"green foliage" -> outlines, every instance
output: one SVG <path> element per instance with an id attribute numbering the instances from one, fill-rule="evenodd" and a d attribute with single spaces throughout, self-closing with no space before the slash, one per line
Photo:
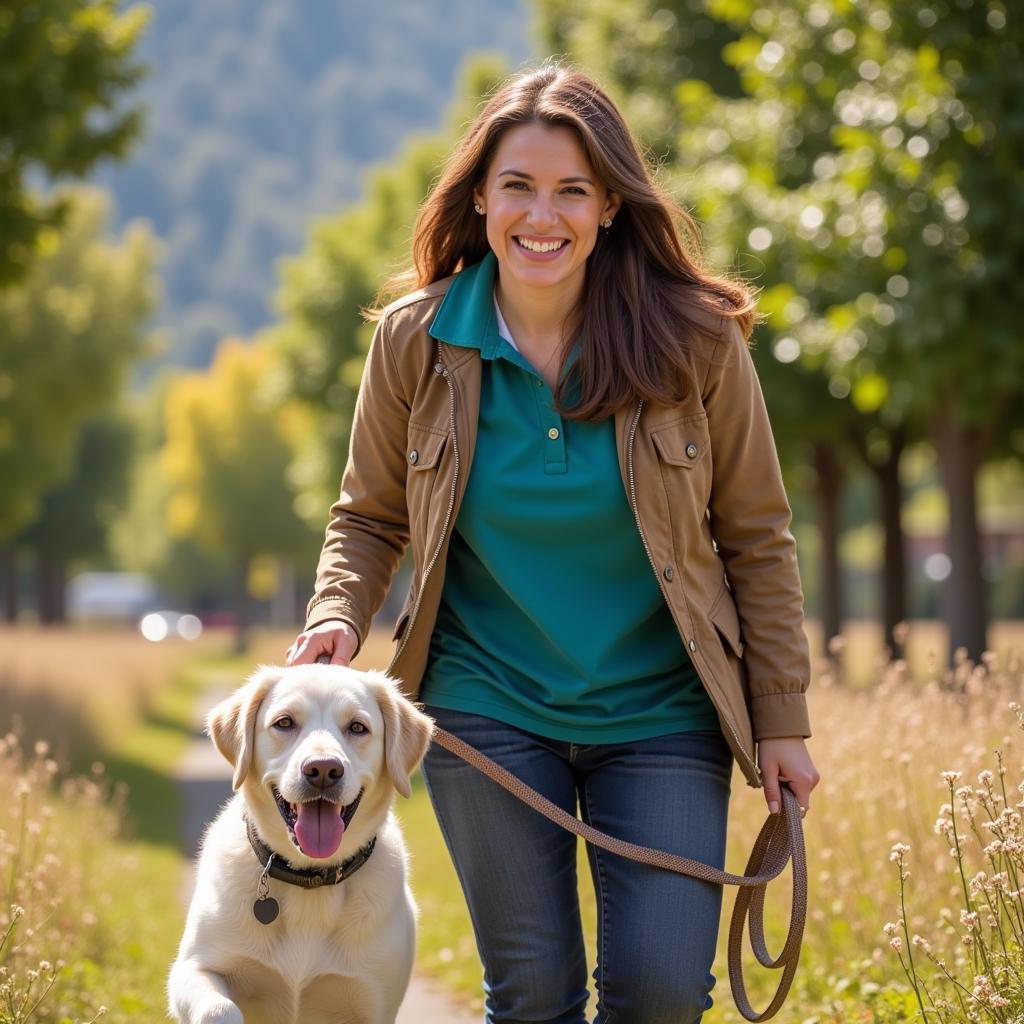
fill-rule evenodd
<path id="1" fill-rule="evenodd" d="M 28 547 L 64 561 L 100 557 L 106 553 L 109 529 L 126 500 L 130 469 L 134 455 L 134 438 L 132 423 L 122 414 L 111 413 L 88 422 L 81 431 L 69 475 L 42 496 L 37 514 L 31 525 L 16 538 L 15 546 Z"/>
<path id="2" fill-rule="evenodd" d="M 139 107 L 122 107 L 122 97 L 140 79 L 143 69 L 134 59 L 133 52 L 148 16 L 141 5 L 122 12 L 114 0 L 5 0 L 0 3 L 0 287 L 26 274 L 34 259 L 37 239 L 44 229 L 56 227 L 68 211 L 65 199 L 42 199 L 30 192 L 25 179 L 42 171 L 53 179 L 64 175 L 83 176 L 103 157 L 123 158 L 142 127 Z"/>
<path id="3" fill-rule="evenodd" d="M 152 273 L 155 259 L 153 237 L 143 225 L 132 225 L 116 243 L 102 239 L 107 213 L 106 201 L 100 192 L 82 189 L 63 196 L 69 213 L 61 229 L 46 228 L 39 236 L 32 268 L 22 282 L 0 293 L 0 415 L 0 535 L 8 537 L 33 517 L 40 494 L 68 471 L 81 425 L 112 401 L 121 388 L 129 365 L 144 351 L 146 340 L 141 327 L 152 309 L 156 289 Z"/>
<path id="4" fill-rule="evenodd" d="M 311 536 L 296 512 L 287 474 L 296 438 L 305 428 L 304 418 L 296 406 L 279 404 L 267 393 L 266 380 L 273 370 L 269 348 L 229 339 L 222 344 L 208 373 L 185 374 L 172 383 L 166 401 L 166 440 L 161 463 L 171 488 L 166 521 L 172 535 L 194 538 L 205 549 L 244 561 L 257 555 L 307 554 Z"/>

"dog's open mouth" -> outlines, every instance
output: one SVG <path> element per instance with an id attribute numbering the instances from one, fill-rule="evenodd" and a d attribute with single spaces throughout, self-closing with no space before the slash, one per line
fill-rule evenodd
<path id="1" fill-rule="evenodd" d="M 279 812 L 288 828 L 291 841 L 308 857 L 322 859 L 332 857 L 340 846 L 346 829 L 354 816 L 363 794 L 362 790 L 350 804 L 344 805 L 324 799 L 318 799 L 296 804 L 287 802 L 275 787 L 271 787 Z"/>

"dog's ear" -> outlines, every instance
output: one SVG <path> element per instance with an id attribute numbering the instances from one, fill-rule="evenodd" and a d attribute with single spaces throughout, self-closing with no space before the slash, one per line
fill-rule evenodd
<path id="1" fill-rule="evenodd" d="M 236 792 L 248 774 L 252 761 L 256 720 L 260 706 L 271 686 L 280 679 L 283 669 L 275 666 L 260 666 L 239 689 L 212 709 L 207 718 L 207 730 L 217 749 L 234 767 L 232 786 Z"/>
<path id="2" fill-rule="evenodd" d="M 397 791 L 406 798 L 411 795 L 410 777 L 423 758 L 430 744 L 433 730 L 433 720 L 423 713 L 402 695 L 393 679 L 382 672 L 370 671 L 363 673 L 377 699 L 385 723 L 385 758 L 387 770 Z"/>

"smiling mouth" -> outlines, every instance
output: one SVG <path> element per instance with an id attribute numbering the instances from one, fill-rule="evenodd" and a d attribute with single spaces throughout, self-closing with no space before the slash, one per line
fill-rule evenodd
<path id="1" fill-rule="evenodd" d="M 340 846 L 346 830 L 355 814 L 363 794 L 363 789 L 350 804 L 344 805 L 321 798 L 295 804 L 286 801 L 275 786 L 271 786 L 272 792 L 279 812 L 288 829 L 290 839 L 299 850 L 311 858 L 322 859 L 333 856 Z"/>
<path id="2" fill-rule="evenodd" d="M 517 246 L 528 252 L 536 254 L 546 254 L 559 251 L 569 244 L 568 239 L 554 239 L 542 242 L 517 236 L 513 236 Z"/>

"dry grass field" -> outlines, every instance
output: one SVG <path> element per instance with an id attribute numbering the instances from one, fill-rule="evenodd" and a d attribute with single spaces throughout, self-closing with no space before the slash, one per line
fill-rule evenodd
<path id="1" fill-rule="evenodd" d="M 963 665 L 950 676 L 940 626 L 912 624 L 907 640 L 908 661 L 885 667 L 878 631 L 853 623 L 839 648 L 840 675 L 834 680 L 823 669 L 821 641 L 810 631 L 819 671 L 809 696 L 814 734 L 808 745 L 822 776 L 805 824 L 812 901 L 800 967 L 789 1002 L 777 1019 L 798 1024 L 885 1023 L 914 1019 L 919 1003 L 903 969 L 911 953 L 929 991 L 942 992 L 941 970 L 925 956 L 925 945 L 964 986 L 964 1013 L 929 1018 L 950 1021 L 1024 1019 L 972 1010 L 972 988 L 988 976 L 978 950 L 1000 945 L 1000 918 L 983 905 L 987 892 L 977 873 L 998 879 L 1011 854 L 995 852 L 986 824 L 1000 808 L 984 811 L 978 795 L 996 777 L 1008 795 L 991 797 L 1012 817 L 1024 782 L 1024 733 L 1010 702 L 1024 703 L 1024 625 L 1010 624 L 995 627 L 985 673 Z M 93 751 L 127 723 L 134 722 L 138 758 L 157 758 L 153 729 L 168 717 L 167 699 L 181 703 L 179 726 L 196 691 L 182 682 L 196 666 L 243 676 L 256 662 L 280 663 L 292 634 L 259 633 L 246 660 L 229 660 L 227 638 L 210 637 L 197 646 L 162 647 L 129 635 L 0 631 L 0 717 L 14 707 L 30 722 L 73 745 L 82 723 Z M 412 855 L 413 884 L 421 907 L 418 964 L 479 1008 L 480 969 L 458 887 L 422 784 L 399 807 Z M 745 785 L 738 771 L 734 778 L 727 869 L 740 872 L 766 813 L 763 796 Z M 729 995 L 724 946 L 734 895 L 728 890 L 722 918 L 714 1007 L 705 1016 L 705 1024 L 731 1024 L 740 1020 Z M 788 923 L 789 881 L 774 882 L 767 905 L 769 951 L 778 953 Z M 753 1005 L 766 1006 L 778 978 L 757 964 L 746 950 Z M 385 632 L 374 633 L 357 662 L 365 667 L 386 667 L 392 648 Z M 963 823 L 951 858 L 949 803 L 975 815 Z M 117 928 L 118 914 L 129 914 L 112 891 L 102 917 L 105 928 Z M 163 884 L 152 872 L 165 872 L 170 887 L 176 862 L 166 859 L 159 868 L 146 861 L 154 892 Z M 136 970 L 157 982 L 157 971 L 142 957 Z M 591 893 L 581 847 L 581 886 L 588 901 Z M 137 1005 L 156 1005 L 156 995 L 135 994 Z M 906 844 L 898 865 L 890 859 L 895 844 Z M 903 882 L 905 907 L 901 910 L 900 871 L 910 872 Z M 593 944 L 593 914 L 585 920 Z M 996 983 L 999 965 L 988 965 Z M 142 786 L 156 785 L 152 772 Z"/>

